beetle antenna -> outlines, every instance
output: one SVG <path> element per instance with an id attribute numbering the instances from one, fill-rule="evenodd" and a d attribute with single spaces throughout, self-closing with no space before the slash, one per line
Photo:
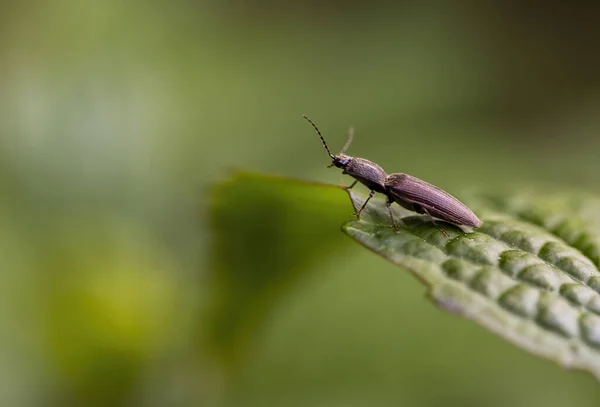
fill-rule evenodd
<path id="1" fill-rule="evenodd" d="M 345 154 L 346 151 L 350 145 L 353 140 L 354 136 L 354 129 L 355 128 L 351 127 L 349 129 L 349 136 L 348 140 L 344 146 L 340 154 Z"/>
<path id="2" fill-rule="evenodd" d="M 326 150 L 328 154 L 332 159 L 336 157 L 331 153 L 331 152 L 328 147 L 328 146 L 323 137 L 321 133 L 313 121 L 305 115 L 303 115 L 303 119 L 304 117 L 312 126 L 316 131 L 320 138 L 322 142 L 324 147 Z"/>

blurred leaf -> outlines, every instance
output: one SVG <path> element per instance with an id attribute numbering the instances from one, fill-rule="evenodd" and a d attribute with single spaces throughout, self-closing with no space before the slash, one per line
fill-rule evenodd
<path id="1" fill-rule="evenodd" d="M 259 331 L 274 303 L 287 290 L 303 275 L 307 267 L 348 242 L 339 235 L 340 225 L 350 214 L 346 196 L 340 187 L 306 182 L 270 176 L 239 173 L 215 188 L 210 213 L 213 242 L 210 289 L 212 296 L 208 305 L 209 323 L 206 338 L 211 352 L 225 368 L 232 369 L 237 365 L 255 334 Z"/>
<path id="2" fill-rule="evenodd" d="M 467 233 L 455 226 L 439 222 L 451 237 L 446 237 L 424 216 L 411 216 L 398 209 L 395 216 L 401 217 L 405 225 L 396 234 L 391 227 L 385 204 L 382 200 L 373 200 L 361 221 L 350 221 L 343 226 L 343 231 L 366 247 L 392 262 L 409 270 L 430 288 L 429 295 L 441 308 L 473 320 L 520 347 L 538 355 L 555 361 L 565 368 L 587 370 L 600 381 L 600 273 L 597 268 L 600 261 L 600 242 L 599 238 L 600 200 L 594 196 L 578 194 L 568 197 L 535 195 L 531 193 L 510 198 L 501 195 L 473 197 L 468 201 L 484 222 L 483 227 Z M 364 198 L 349 191 L 355 209 L 362 205 Z"/>

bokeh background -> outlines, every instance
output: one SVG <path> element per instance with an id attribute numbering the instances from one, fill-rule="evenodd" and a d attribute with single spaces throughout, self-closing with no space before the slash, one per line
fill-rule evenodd
<path id="1" fill-rule="evenodd" d="M 600 141 L 600 6 L 581 2 L 517 2 L 248 0 L 98 1 L 56 0 L 0 3 L 0 367 L 0 404 L 8 406 L 451 406 L 597 406 L 600 387 L 588 374 L 564 372 L 552 363 L 536 359 L 470 322 L 442 313 L 423 298 L 424 289 L 413 277 L 362 249 L 339 232 L 339 244 L 319 257 L 272 306 L 235 369 L 216 358 L 204 340 L 211 300 L 211 233 L 208 226 L 211 188 L 233 167 L 338 184 L 339 172 L 324 168 L 329 161 L 313 131 L 300 117 L 304 112 L 315 120 L 335 152 L 344 144 L 350 124 L 357 130 L 351 153 L 375 160 L 390 172 L 407 172 L 453 191 L 547 184 L 548 189 L 575 186 L 596 190 Z"/>

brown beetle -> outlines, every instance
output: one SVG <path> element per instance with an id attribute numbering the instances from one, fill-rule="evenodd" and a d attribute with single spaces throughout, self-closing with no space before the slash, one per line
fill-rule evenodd
<path id="1" fill-rule="evenodd" d="M 394 230 L 399 231 L 391 209 L 391 204 L 395 202 L 409 210 L 428 215 L 436 227 L 447 236 L 447 232 L 440 228 L 433 219 L 434 217 L 459 226 L 480 227 L 483 223 L 469 208 L 460 201 L 440 188 L 410 175 L 401 173 L 393 173 L 388 175 L 380 165 L 366 159 L 345 155 L 346 151 L 353 139 L 353 132 L 351 128 L 348 140 L 339 155 L 333 155 L 319 130 L 312 120 L 303 114 L 303 117 L 314 127 L 332 161 L 329 167 L 333 166 L 343 169 L 343 173 L 351 176 L 356 179 L 347 189 L 352 188 L 358 181 L 370 189 L 369 195 L 361 207 L 354 215 L 359 217 L 369 201 L 376 193 L 382 193 L 388 198 L 386 203 L 391 219 Z"/>

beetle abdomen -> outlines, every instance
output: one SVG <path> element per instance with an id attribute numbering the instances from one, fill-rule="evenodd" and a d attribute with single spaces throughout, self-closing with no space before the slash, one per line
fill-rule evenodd
<path id="1" fill-rule="evenodd" d="M 460 201 L 445 191 L 435 186 L 408 174 L 395 173 L 389 175 L 386 180 L 385 185 L 390 196 L 394 201 L 405 207 L 409 204 L 424 208 L 426 212 L 432 216 L 451 223 L 473 227 L 479 227 L 482 223 L 480 219 L 465 205 Z"/>

